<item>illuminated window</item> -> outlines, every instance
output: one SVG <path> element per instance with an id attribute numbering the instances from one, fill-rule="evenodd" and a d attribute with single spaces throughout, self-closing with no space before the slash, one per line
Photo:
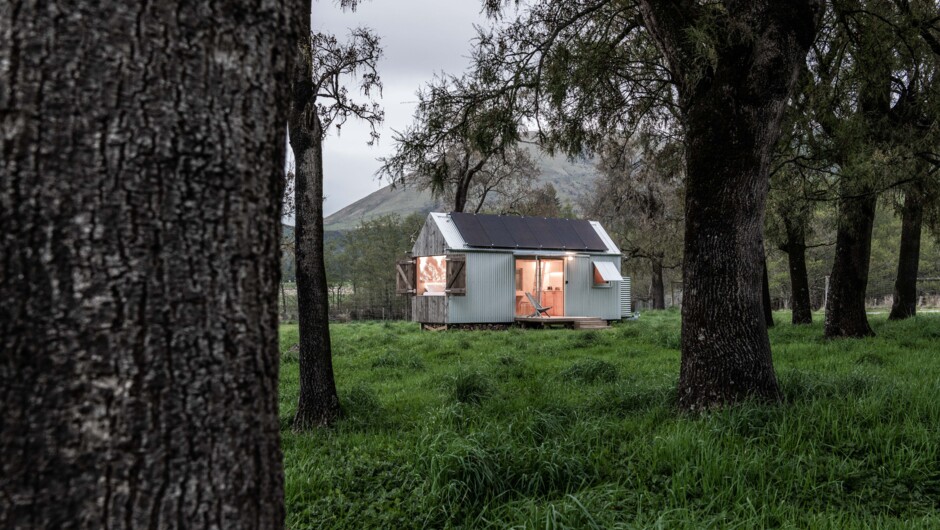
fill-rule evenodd
<path id="1" fill-rule="evenodd" d="M 417 263 L 417 279 L 416 294 L 419 296 L 441 296 L 445 295 L 446 281 L 446 263 L 445 256 L 437 256 L 419 257 L 416 259 Z"/>

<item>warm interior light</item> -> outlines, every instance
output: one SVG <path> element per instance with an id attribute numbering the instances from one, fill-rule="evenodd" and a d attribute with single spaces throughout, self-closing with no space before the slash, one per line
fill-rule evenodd
<path id="1" fill-rule="evenodd" d="M 441 296 L 445 295 L 446 281 L 446 256 L 429 256 L 417 258 L 417 296 Z"/>

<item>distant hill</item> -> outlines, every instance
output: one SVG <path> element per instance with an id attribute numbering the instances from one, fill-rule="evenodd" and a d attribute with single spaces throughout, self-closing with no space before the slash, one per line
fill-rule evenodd
<path id="1" fill-rule="evenodd" d="M 448 207 L 432 197 L 430 191 L 421 191 L 409 188 L 387 186 L 347 206 L 325 218 L 325 229 L 331 231 L 353 229 L 363 220 L 391 214 L 406 216 L 413 213 L 427 213 L 433 211 L 449 210 Z M 570 161 L 563 155 L 551 156 L 543 152 L 535 145 L 525 144 L 531 155 L 537 162 L 541 170 L 539 185 L 551 183 L 555 188 L 560 201 L 570 203 L 577 209 L 578 199 L 589 190 L 590 184 L 596 174 L 595 161 L 592 157 Z"/>

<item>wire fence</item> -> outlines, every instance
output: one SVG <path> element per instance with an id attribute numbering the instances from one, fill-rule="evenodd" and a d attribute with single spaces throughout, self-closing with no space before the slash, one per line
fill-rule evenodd
<path id="1" fill-rule="evenodd" d="M 867 309 L 876 310 L 890 310 L 894 300 L 894 290 L 895 278 L 891 277 L 870 278 L 866 290 L 865 304 Z M 924 309 L 940 309 L 940 278 L 925 277 L 917 279 L 917 307 Z M 812 279 L 810 283 L 810 301 L 814 310 L 823 310 L 827 301 L 830 278 L 829 276 L 821 276 Z M 777 296 L 771 295 L 771 304 L 774 309 L 790 310 L 792 300 L 788 292 L 780 293 L 778 289 Z"/>
<path id="2" fill-rule="evenodd" d="M 410 297 L 396 295 L 392 293 L 357 293 L 346 290 L 330 291 L 329 298 L 329 317 L 331 321 L 341 322 L 365 320 L 411 320 L 411 310 Z M 282 283 L 279 296 L 279 313 L 281 322 L 292 323 L 298 321 L 298 313 L 297 288 L 295 283 Z"/>

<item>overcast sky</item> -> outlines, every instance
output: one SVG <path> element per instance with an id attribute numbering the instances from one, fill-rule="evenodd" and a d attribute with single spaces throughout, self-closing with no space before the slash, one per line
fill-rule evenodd
<path id="1" fill-rule="evenodd" d="M 384 87 L 381 103 L 386 111 L 386 121 L 380 130 L 381 138 L 376 146 L 368 147 L 368 128 L 348 121 L 339 137 L 332 129 L 324 144 L 325 214 L 328 215 L 384 186 L 374 175 L 379 166 L 375 158 L 390 154 L 393 146 L 391 139 L 393 130 L 402 130 L 410 123 L 416 100 L 415 91 L 439 72 L 460 74 L 467 65 L 471 41 L 475 35 L 474 24 L 485 24 L 480 0 L 373 0 L 362 3 L 355 12 L 339 10 L 334 0 L 314 0 L 312 13 L 314 31 L 332 32 L 343 40 L 352 28 L 359 26 L 370 27 L 381 39 L 384 55 L 379 67 Z"/>

